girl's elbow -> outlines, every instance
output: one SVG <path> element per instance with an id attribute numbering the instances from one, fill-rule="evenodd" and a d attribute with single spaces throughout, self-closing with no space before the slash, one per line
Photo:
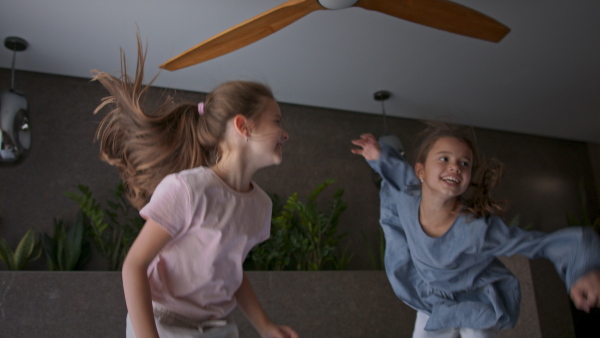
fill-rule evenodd
<path id="1" fill-rule="evenodd" d="M 149 263 L 135 258 L 130 255 L 127 255 L 123 263 L 122 270 L 122 275 L 124 279 L 125 277 L 132 274 L 142 273 L 146 274 L 147 268 L 148 270 Z"/>

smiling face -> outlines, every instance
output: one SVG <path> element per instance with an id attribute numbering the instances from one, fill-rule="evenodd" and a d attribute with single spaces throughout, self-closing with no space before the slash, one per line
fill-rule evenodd
<path id="1" fill-rule="evenodd" d="M 282 159 L 282 148 L 284 143 L 289 139 L 289 135 L 282 129 L 282 118 L 280 109 L 276 101 L 272 99 L 268 99 L 264 109 L 251 131 L 248 141 L 253 149 L 253 153 L 260 166 L 276 165 L 281 163 Z"/>
<path id="2" fill-rule="evenodd" d="M 471 176 L 473 161 L 473 151 L 466 143 L 453 137 L 442 137 L 435 142 L 428 153 L 424 163 L 416 163 L 415 170 L 418 177 L 423 180 L 422 187 L 424 194 L 432 194 L 444 198 L 455 198 L 463 194 L 469 186 L 471 180 Z"/>

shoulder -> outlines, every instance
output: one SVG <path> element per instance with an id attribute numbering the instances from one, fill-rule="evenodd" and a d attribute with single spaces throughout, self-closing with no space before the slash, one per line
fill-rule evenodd
<path id="1" fill-rule="evenodd" d="M 221 186 L 220 181 L 216 175 L 212 170 L 207 167 L 203 166 L 185 170 L 168 176 L 172 176 L 172 180 L 176 180 L 180 182 L 180 184 L 186 185 L 189 189 L 195 192 L 201 192 L 212 186 Z"/>
<path id="2" fill-rule="evenodd" d="M 195 196 L 202 195 L 214 185 L 218 184 L 215 179 L 214 175 L 211 170 L 205 167 L 199 167 L 185 170 L 180 172 L 167 175 L 158 185 L 153 194 L 153 198 L 158 198 L 158 196 L 162 196 L 162 198 L 175 199 L 181 200 L 183 198 L 189 201 L 195 199 Z"/>
<path id="3" fill-rule="evenodd" d="M 269 207 L 272 207 L 272 201 L 268 194 L 257 184 L 253 181 L 252 182 L 255 196 L 254 196 L 258 203 L 263 204 Z"/>
<path id="4" fill-rule="evenodd" d="M 398 187 L 391 183 L 386 180 L 382 180 L 380 188 L 380 198 L 382 201 L 386 200 L 393 203 L 397 204 L 397 203 L 401 204 L 407 200 L 415 200 L 420 201 L 422 194 L 421 184 L 411 184 L 404 186 L 402 190 L 398 189 Z"/>
<path id="5" fill-rule="evenodd" d="M 202 182 L 206 182 L 214 180 L 214 175 L 210 169 L 206 167 L 201 166 L 195 168 L 187 169 L 177 173 L 169 175 L 175 177 L 180 180 L 187 183 Z"/>

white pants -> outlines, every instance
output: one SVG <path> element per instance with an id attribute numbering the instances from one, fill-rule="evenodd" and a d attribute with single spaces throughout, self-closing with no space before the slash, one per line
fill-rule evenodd
<path id="1" fill-rule="evenodd" d="M 458 337 L 467 338 L 495 338 L 499 337 L 499 330 L 495 327 L 487 329 L 481 330 L 466 328 L 460 328 L 446 329 L 434 331 L 425 331 L 424 328 L 429 318 L 428 314 L 418 311 L 412 338 L 454 338 Z"/>
<path id="2" fill-rule="evenodd" d="M 239 338 L 239 334 L 237 326 L 231 317 L 228 317 L 216 326 L 211 325 L 211 322 L 217 322 L 215 321 L 207 321 L 195 328 L 185 327 L 166 324 L 155 317 L 155 322 L 158 332 L 160 338 Z M 126 338 L 136 338 L 130 318 L 128 313 L 127 318 Z"/>

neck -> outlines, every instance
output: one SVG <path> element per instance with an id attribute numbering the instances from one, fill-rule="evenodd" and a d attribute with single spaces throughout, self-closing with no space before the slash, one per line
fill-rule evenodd
<path id="1" fill-rule="evenodd" d="M 460 201 L 458 197 L 447 198 L 443 198 L 429 195 L 424 189 L 422 197 L 421 205 L 425 207 L 431 211 L 438 213 L 440 212 L 445 213 L 456 212 L 460 207 Z"/>
<path id="2" fill-rule="evenodd" d="M 443 235 L 450 227 L 454 221 L 461 209 L 461 203 L 458 198 L 442 199 L 428 198 L 424 193 L 419 210 L 419 220 L 425 232 L 429 235 L 436 237 Z"/>
<path id="3" fill-rule="evenodd" d="M 257 170 L 243 160 L 243 157 L 230 152 L 225 156 L 216 164 L 211 167 L 212 171 L 218 176 L 229 186 L 233 189 L 240 192 L 247 192 L 252 189 L 251 182 L 252 179 Z"/>

